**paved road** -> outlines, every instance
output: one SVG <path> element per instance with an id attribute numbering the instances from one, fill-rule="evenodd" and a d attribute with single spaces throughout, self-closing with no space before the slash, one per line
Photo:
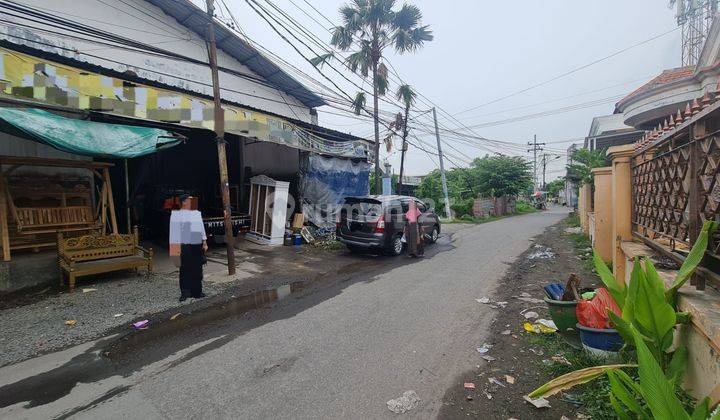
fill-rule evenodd
<path id="1" fill-rule="evenodd" d="M 314 291 L 277 302 L 271 308 L 238 315 L 145 343 L 130 341 L 111 352 L 112 360 L 101 356 L 111 338 L 0 369 L 0 417 L 37 418 L 64 416 L 82 418 L 387 418 L 396 416 L 386 408 L 386 401 L 414 389 L 423 402 L 406 417 L 435 418 L 454 377 L 479 362 L 475 348 L 484 342 L 493 313 L 486 305 L 478 305 L 473 299 L 492 294 L 510 263 L 530 245 L 531 238 L 566 215 L 565 209 L 552 209 L 546 212 L 524 215 L 457 230 L 450 239 L 446 236 L 424 260 L 413 260 L 402 258 L 374 263 L 370 271 L 339 272 L 336 278 Z"/>

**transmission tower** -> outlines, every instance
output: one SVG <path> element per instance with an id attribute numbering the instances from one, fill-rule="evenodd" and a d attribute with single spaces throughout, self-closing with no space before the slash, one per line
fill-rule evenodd
<path id="1" fill-rule="evenodd" d="M 676 5 L 677 9 L 676 17 L 678 26 L 681 26 L 682 34 L 682 66 L 688 66 L 697 64 L 712 23 L 718 11 L 718 6 L 720 0 L 671 0 L 670 6 Z"/>

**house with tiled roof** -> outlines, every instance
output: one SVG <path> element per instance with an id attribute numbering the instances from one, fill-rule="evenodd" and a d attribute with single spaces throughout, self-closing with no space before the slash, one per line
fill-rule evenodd
<path id="1" fill-rule="evenodd" d="M 657 127 L 668 115 L 676 114 L 678 110 L 684 110 L 687 103 L 697 98 L 702 97 L 705 92 L 714 91 L 720 79 L 720 22 L 716 19 L 712 25 L 697 65 L 680 67 L 666 70 L 648 82 L 636 89 L 616 104 L 615 113 L 623 115 L 624 124 L 640 129 L 649 130 Z"/>

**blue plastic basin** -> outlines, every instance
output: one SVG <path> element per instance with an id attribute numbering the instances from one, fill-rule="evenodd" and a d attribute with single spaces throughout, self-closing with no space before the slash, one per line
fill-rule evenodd
<path id="1" fill-rule="evenodd" d="M 581 340 L 584 345 L 593 349 L 610 352 L 618 352 L 624 344 L 624 341 L 616 329 L 600 329 L 592 328 L 581 325 L 579 323 L 575 326 L 580 332 Z"/>

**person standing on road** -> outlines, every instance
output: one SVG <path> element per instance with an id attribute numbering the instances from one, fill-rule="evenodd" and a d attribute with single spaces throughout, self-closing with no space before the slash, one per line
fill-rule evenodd
<path id="1" fill-rule="evenodd" d="M 199 298 L 205 297 L 202 288 L 203 270 L 202 265 L 206 262 L 205 253 L 208 249 L 206 233 L 204 227 L 201 212 L 193 208 L 193 203 L 196 199 L 188 195 L 180 196 L 181 209 L 172 211 L 170 221 L 169 247 L 171 258 L 179 259 L 180 267 L 179 273 L 180 301 L 185 301 L 188 297 Z"/>
<path id="2" fill-rule="evenodd" d="M 410 200 L 408 204 L 408 210 L 405 215 L 406 217 L 407 223 L 405 231 L 406 239 L 408 246 L 408 254 L 412 257 L 422 257 L 424 254 L 424 247 L 423 240 L 418 221 L 421 214 L 414 200 Z"/>

